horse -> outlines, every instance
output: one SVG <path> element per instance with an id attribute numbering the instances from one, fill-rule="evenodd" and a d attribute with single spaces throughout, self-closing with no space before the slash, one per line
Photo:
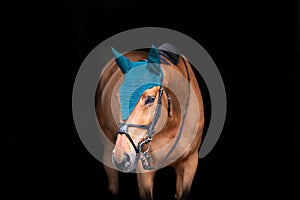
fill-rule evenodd
<path id="1" fill-rule="evenodd" d="M 103 158 L 111 164 L 103 166 L 108 178 L 108 190 L 117 197 L 119 187 L 118 178 L 119 171 L 136 173 L 140 199 L 153 199 L 153 182 L 156 171 L 163 167 L 170 166 L 174 167 L 176 174 L 176 199 L 187 199 L 189 194 L 198 164 L 198 151 L 201 144 L 204 122 L 204 109 L 201 91 L 191 65 L 185 56 L 171 44 L 166 43 L 157 48 L 153 44 L 151 48 L 120 53 L 112 48 L 114 58 L 107 63 L 101 73 L 96 93 L 96 112 L 98 121 L 105 135 L 114 146 L 105 148 Z M 181 97 L 177 96 L 182 93 Z"/>

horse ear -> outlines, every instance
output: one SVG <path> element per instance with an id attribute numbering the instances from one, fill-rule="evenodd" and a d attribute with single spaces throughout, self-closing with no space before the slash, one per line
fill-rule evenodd
<path id="1" fill-rule="evenodd" d="M 148 59 L 149 63 L 161 64 L 160 63 L 160 57 L 158 51 L 154 45 L 153 44 L 148 54 Z"/>
<path id="2" fill-rule="evenodd" d="M 127 73 L 131 68 L 131 61 L 122 54 L 117 51 L 112 47 L 111 48 L 113 53 L 117 64 L 121 70 L 123 74 Z"/>
<path id="3" fill-rule="evenodd" d="M 159 75 L 161 74 L 160 61 L 160 57 L 158 51 L 154 45 L 153 44 L 148 54 L 148 61 L 149 63 L 148 68 L 150 72 L 154 74 Z"/>

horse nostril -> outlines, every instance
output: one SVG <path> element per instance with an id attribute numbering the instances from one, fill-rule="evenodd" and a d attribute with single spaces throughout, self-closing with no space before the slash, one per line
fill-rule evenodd
<path id="1" fill-rule="evenodd" d="M 130 165 L 130 160 L 131 160 L 129 155 L 127 154 L 125 154 L 124 157 L 124 161 L 123 162 L 125 167 L 129 167 Z"/>

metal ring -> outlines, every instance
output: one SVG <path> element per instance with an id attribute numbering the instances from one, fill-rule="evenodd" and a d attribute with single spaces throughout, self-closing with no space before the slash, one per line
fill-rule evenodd
<path id="1" fill-rule="evenodd" d="M 145 136 L 144 138 L 146 138 L 141 142 L 139 144 L 139 148 L 140 152 L 144 153 L 147 153 L 150 149 L 150 142 L 152 139 L 152 137 Z M 148 146 L 146 151 L 143 152 L 142 149 L 142 148 L 145 143 L 147 143 Z"/>
<path id="2" fill-rule="evenodd" d="M 151 143 L 147 142 L 148 148 L 147 147 L 146 151 L 142 152 L 144 153 L 148 153 L 150 149 L 150 144 Z"/>

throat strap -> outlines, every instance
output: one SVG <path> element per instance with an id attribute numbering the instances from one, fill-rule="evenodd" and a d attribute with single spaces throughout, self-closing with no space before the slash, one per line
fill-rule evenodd
<path id="1" fill-rule="evenodd" d="M 165 93 L 166 93 L 168 104 L 167 108 L 168 112 L 168 116 L 170 116 L 171 106 L 171 99 L 165 87 L 164 89 Z"/>

